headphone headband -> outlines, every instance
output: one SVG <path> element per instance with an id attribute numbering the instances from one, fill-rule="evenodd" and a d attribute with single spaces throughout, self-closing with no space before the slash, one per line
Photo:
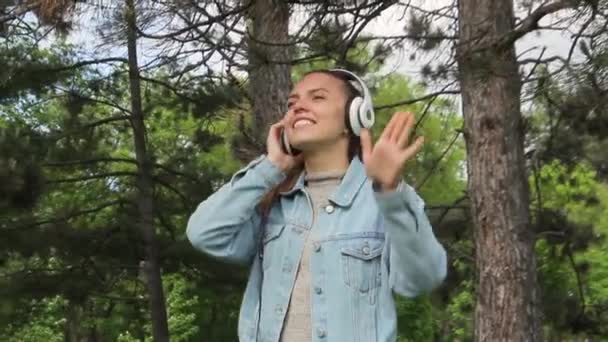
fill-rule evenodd
<path id="1" fill-rule="evenodd" d="M 371 98 L 370 92 L 369 91 L 364 81 L 358 76 L 352 72 L 345 69 L 336 68 L 332 69 L 329 69 L 329 71 L 343 73 L 350 77 L 356 82 L 353 84 L 358 91 L 360 91 L 361 95 L 366 98 Z"/>

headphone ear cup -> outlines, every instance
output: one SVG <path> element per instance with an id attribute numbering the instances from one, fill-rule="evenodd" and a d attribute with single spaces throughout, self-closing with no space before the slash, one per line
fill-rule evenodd
<path id="1" fill-rule="evenodd" d="M 357 96 L 351 102 L 348 114 L 349 120 L 349 124 L 352 132 L 357 136 L 359 136 L 362 128 L 360 120 L 360 112 L 362 108 L 363 98 Z"/>
<path id="2" fill-rule="evenodd" d="M 359 122 L 363 128 L 370 128 L 373 126 L 375 119 L 375 115 L 373 111 L 373 110 L 366 106 L 362 106 L 360 107 L 359 116 Z"/>

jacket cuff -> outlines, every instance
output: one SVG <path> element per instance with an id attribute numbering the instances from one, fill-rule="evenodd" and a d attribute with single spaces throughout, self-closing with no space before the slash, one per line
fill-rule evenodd
<path id="1" fill-rule="evenodd" d="M 374 195 L 377 203 L 380 209 L 383 213 L 388 213 L 406 210 L 410 212 L 415 217 L 417 213 L 423 212 L 425 204 L 421 197 L 415 191 L 412 186 L 401 180 L 395 190 L 383 192 L 374 191 Z"/>
<path id="2" fill-rule="evenodd" d="M 236 172 L 232 177 L 230 181 L 231 186 L 241 178 L 249 171 L 251 170 L 254 175 L 261 178 L 268 187 L 272 187 L 282 182 L 286 177 L 286 173 L 284 172 L 270 161 L 265 154 L 264 154 L 251 161 L 248 165 Z"/>

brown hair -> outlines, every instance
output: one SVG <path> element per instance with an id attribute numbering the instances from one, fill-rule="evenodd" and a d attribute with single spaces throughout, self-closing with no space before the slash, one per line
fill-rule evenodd
<path id="1" fill-rule="evenodd" d="M 261 199 L 258 205 L 262 216 L 262 222 L 265 222 L 266 219 L 274 202 L 278 197 L 280 192 L 287 191 L 293 187 L 298 179 L 299 176 L 303 170 L 303 164 L 289 171 L 285 180 L 275 187 Z M 335 71 L 324 69 L 308 71 L 303 77 L 315 73 L 320 73 L 329 75 L 343 82 L 345 91 L 347 96 L 347 100 L 345 104 L 345 110 L 347 114 L 352 101 L 356 96 L 361 95 L 357 90 L 350 82 L 350 78 L 347 74 Z M 349 130 L 349 134 L 348 157 L 350 161 L 356 156 L 361 157 L 360 138 L 354 134 Z M 345 118 L 346 127 L 350 127 L 348 124 L 349 117 L 346 113 Z"/>

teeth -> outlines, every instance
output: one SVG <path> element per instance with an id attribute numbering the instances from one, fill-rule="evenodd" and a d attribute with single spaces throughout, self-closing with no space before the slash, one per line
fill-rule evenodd
<path id="1" fill-rule="evenodd" d="M 307 125 L 312 125 L 315 123 L 307 119 L 301 119 L 297 121 L 296 121 L 293 128 Z"/>

